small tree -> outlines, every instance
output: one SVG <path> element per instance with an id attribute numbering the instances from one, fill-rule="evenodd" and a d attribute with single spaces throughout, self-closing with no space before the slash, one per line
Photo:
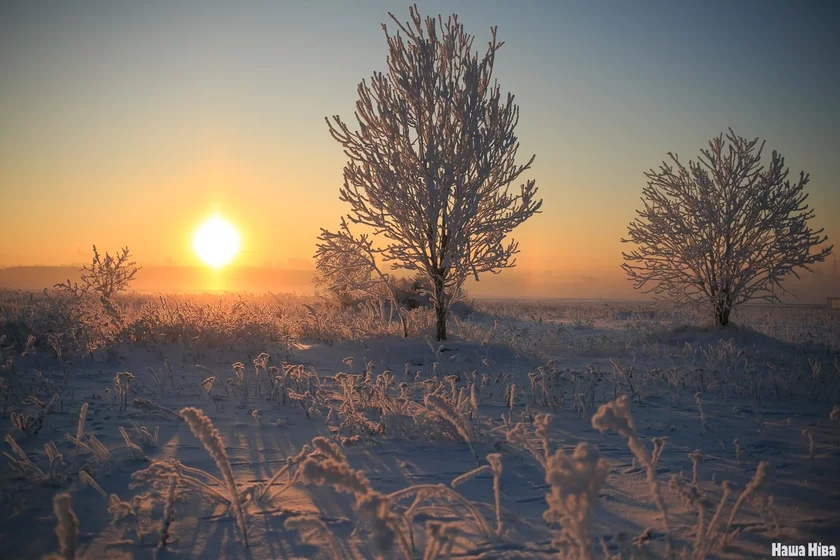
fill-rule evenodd
<path id="1" fill-rule="evenodd" d="M 74 284 L 68 279 L 66 284 L 57 284 L 54 288 L 78 295 L 91 292 L 108 299 L 118 292 L 126 290 L 135 277 L 140 268 L 136 266 L 136 262 L 130 260 L 131 256 L 127 246 L 113 257 L 107 251 L 103 259 L 94 244 L 92 261 L 90 265 L 85 265 L 80 269 L 82 285 Z"/>
<path id="2" fill-rule="evenodd" d="M 428 279 L 437 319 L 437 340 L 446 339 L 446 313 L 466 278 L 515 266 L 516 242 L 503 243 L 509 233 L 539 210 L 542 200 L 535 200 L 536 188 L 533 179 L 522 186 L 518 195 L 509 194 L 508 187 L 530 168 L 533 157 L 524 165 L 515 164 L 519 143 L 514 133 L 519 113 L 510 93 L 504 98 L 492 77 L 496 53 L 503 43 L 496 41 L 496 28 L 491 28 L 491 39 L 483 56 L 472 52 L 473 37 L 465 33 L 456 16 L 422 19 L 415 5 L 410 10 L 411 21 L 404 25 L 389 13 L 399 30 L 394 36 L 383 26 L 388 46 L 387 73 L 374 73 L 369 84 L 364 81 L 359 85 L 355 116 L 360 130 L 352 132 L 338 116 L 326 120 L 331 134 L 343 147 L 348 157 L 340 199 L 350 204 L 349 221 L 371 228 L 374 236 L 381 235 L 386 242 L 369 246 L 370 252 L 395 269 L 419 272 Z"/>
<path id="3" fill-rule="evenodd" d="M 353 236 L 346 221 L 342 219 L 340 231 L 335 233 L 322 229 L 315 257 L 317 270 L 316 283 L 339 297 L 364 298 L 381 302 L 384 295 L 390 303 L 392 312 L 396 311 L 401 322 L 404 337 L 408 337 L 408 329 L 406 319 L 397 299 L 393 286 L 394 279 L 381 271 L 376 261 L 374 247 L 366 234 L 357 238 Z"/>
<path id="4" fill-rule="evenodd" d="M 805 202 L 808 195 L 803 191 L 810 177 L 802 171 L 797 181 L 791 182 L 782 156 L 773 150 L 767 169 L 760 164 L 764 144 L 738 136 L 730 129 L 728 134 L 712 140 L 698 159 L 684 166 L 675 154 L 669 153 L 673 165 L 664 161 L 658 171 L 645 172 L 648 182 L 642 197 L 644 207 L 629 225 L 629 239 L 621 239 L 637 246 L 631 253 L 623 253 L 625 262 L 622 267 L 637 289 L 650 285 L 646 292 L 672 299 L 709 302 L 716 325 L 727 326 L 733 307 L 752 299 L 779 301 L 775 288 L 787 293 L 781 283 L 789 273 L 799 278 L 798 269 L 810 270 L 810 265 L 824 261 L 833 247 L 818 247 L 827 241 L 822 229 L 815 231 L 807 225 L 814 213 Z"/>

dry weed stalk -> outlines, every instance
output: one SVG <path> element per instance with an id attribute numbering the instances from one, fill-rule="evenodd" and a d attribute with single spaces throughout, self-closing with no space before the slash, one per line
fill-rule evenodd
<path id="1" fill-rule="evenodd" d="M 308 456 L 312 449 L 309 445 L 304 445 L 298 454 L 287 458 L 287 464 L 276 472 L 268 482 L 264 484 L 257 484 L 255 488 L 255 500 L 259 502 L 265 500 L 268 493 L 271 488 L 285 473 L 289 473 L 288 481 L 285 485 L 271 495 L 271 497 L 275 497 L 289 489 L 300 479 L 301 475 L 300 469 L 293 474 L 292 471 L 293 466 L 299 464 Z"/>
<path id="2" fill-rule="evenodd" d="M 59 543 L 59 553 L 50 555 L 44 560 L 76 560 L 77 554 L 78 519 L 72 508 L 70 496 L 68 493 L 58 493 L 53 500 L 53 508 L 54 514 L 57 520 L 57 524 L 55 532 Z"/>
<path id="3" fill-rule="evenodd" d="M 163 518 L 160 533 L 158 548 L 165 548 L 170 535 L 169 534 L 170 527 L 173 522 L 175 517 L 174 512 L 175 492 L 178 480 L 176 476 L 170 476 L 165 500 Z"/>
<path id="4" fill-rule="evenodd" d="M 755 493 L 759 492 L 765 488 L 769 482 L 771 474 L 771 465 L 767 462 L 762 460 L 759 464 L 753 477 L 738 497 L 731 511 L 726 525 L 717 543 L 717 550 L 721 550 L 727 546 L 732 535 L 730 529 L 738 512 L 746 500 Z"/>
<path id="5" fill-rule="evenodd" d="M 158 446 L 160 430 L 159 426 L 155 426 L 154 431 L 150 432 L 145 426 L 139 425 L 132 421 L 131 420 L 132 430 L 139 441 L 144 445 L 148 447 L 156 447 Z"/>
<path id="6" fill-rule="evenodd" d="M 692 452 L 688 455 L 692 463 L 692 484 L 696 486 L 698 483 L 698 468 L 700 460 L 703 458 L 703 454 L 701 450 L 697 449 Z"/>
<path id="7" fill-rule="evenodd" d="M 815 436 L 813 431 L 809 429 L 803 429 L 801 433 L 808 441 L 809 449 L 809 458 L 811 470 L 815 468 L 816 450 L 816 445 Z"/>
<path id="8" fill-rule="evenodd" d="M 399 526 L 396 517 L 391 511 L 392 499 L 373 490 L 363 471 L 351 469 L 342 451 L 332 442 L 322 437 L 317 437 L 311 442 L 315 451 L 301 463 L 300 471 L 304 482 L 319 485 L 330 485 L 338 491 L 353 494 L 356 501 L 355 508 L 362 520 L 369 525 L 372 531 L 374 549 L 377 556 L 384 558 L 393 558 L 398 549 L 408 558 L 412 557 L 412 548 Z"/>
<path id="9" fill-rule="evenodd" d="M 135 398 L 132 402 L 132 406 L 139 409 L 144 412 L 148 413 L 161 415 L 176 419 L 183 421 L 184 417 L 180 414 L 174 411 L 164 407 L 153 401 L 142 398 Z"/>
<path id="10" fill-rule="evenodd" d="M 637 436 L 630 409 L 630 399 L 624 394 L 617 400 L 600 406 L 597 412 L 592 418 L 592 426 L 599 431 L 603 432 L 612 429 L 627 439 L 628 446 L 640 464 L 646 468 L 651 496 L 662 516 L 665 527 L 667 554 L 671 556 L 673 549 L 671 531 L 667 509 L 656 475 L 655 467 L 648 451 Z"/>
<path id="11" fill-rule="evenodd" d="M 7 434 L 4 439 L 18 458 L 12 456 L 7 453 L 3 452 L 3 454 L 8 460 L 11 467 L 28 480 L 35 482 L 45 481 L 49 478 L 37 465 L 30 460 L 26 454 L 13 438 L 11 434 Z"/>
<path id="12" fill-rule="evenodd" d="M 459 412 L 455 408 L 449 401 L 437 394 L 430 394 L 426 396 L 425 403 L 428 408 L 435 411 L 443 418 L 452 424 L 468 446 L 477 464 L 481 464 L 476 452 L 473 446 L 472 427 L 467 419 Z"/>
<path id="13" fill-rule="evenodd" d="M 501 460 L 501 454 L 497 453 L 487 454 L 488 465 L 481 466 L 459 476 L 452 481 L 451 485 L 454 488 L 468 481 L 485 472 L 490 472 L 493 477 L 493 484 L 496 520 L 496 535 L 501 537 L 502 531 L 501 500 L 501 475 L 503 470 Z"/>
<path id="14" fill-rule="evenodd" d="M 739 439 L 733 439 L 733 443 L 735 447 L 735 451 L 736 459 L 740 465 L 744 464 L 744 454 Z"/>
<path id="15" fill-rule="evenodd" d="M 134 376 L 131 372 L 118 372 L 114 378 L 114 384 L 120 404 L 119 408 L 119 412 L 123 412 L 127 406 L 130 389 Z"/>
<path id="16" fill-rule="evenodd" d="M 141 448 L 132 442 L 129 436 L 124 427 L 120 426 L 119 431 L 125 443 L 130 455 L 134 460 L 141 461 L 147 461 L 148 459 L 143 452 Z"/>
<path id="17" fill-rule="evenodd" d="M 84 430 L 86 419 L 87 412 L 89 408 L 89 403 L 83 403 L 80 408 L 79 417 L 77 426 L 76 437 L 76 444 L 74 454 L 74 466 L 78 457 L 79 447 L 81 441 L 84 434 Z"/>
<path id="18" fill-rule="evenodd" d="M 200 441 L 216 464 L 223 477 L 224 485 L 229 493 L 231 506 L 240 529 L 245 547 L 248 548 L 247 531 L 247 525 L 245 516 L 237 490 L 235 481 L 220 434 L 214 427 L 211 421 L 201 410 L 191 407 L 181 409 L 180 414 L 187 423 L 195 437 Z"/>

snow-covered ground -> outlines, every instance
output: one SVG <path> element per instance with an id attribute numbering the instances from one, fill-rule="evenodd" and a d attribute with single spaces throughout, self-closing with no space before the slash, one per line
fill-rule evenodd
<path id="1" fill-rule="evenodd" d="M 0 428 L 7 436 L 0 461 L 0 558 L 37 558 L 60 550 L 52 497 L 68 491 L 78 523 L 78 558 L 265 558 L 400 557 L 517 558 L 574 557 L 591 552 L 596 557 L 665 557 L 668 533 L 643 462 L 635 458 L 624 435 L 595 429 L 591 420 L 600 407 L 626 394 L 637 436 L 649 454 L 665 443 L 652 469 L 666 508 L 674 556 L 733 558 L 769 558 L 772 543 L 840 545 L 840 421 L 829 419 L 840 399 L 837 322 L 830 314 L 810 323 L 791 313 L 786 331 L 783 316 L 743 318 L 744 324 L 765 325 L 765 330 L 688 328 L 621 309 L 570 311 L 531 303 L 515 313 L 488 304 L 451 324 L 452 339 L 440 345 L 418 335 L 407 339 L 389 335 L 333 343 L 299 339 L 286 348 L 262 347 L 271 357 L 255 367 L 256 351 L 171 343 L 121 345 L 116 356 L 64 358 L 64 365 L 46 352 L 25 355 L 7 348 L 3 370 L 5 409 Z M 578 531 L 568 514 L 557 523 L 547 523 L 545 458 L 563 449 L 569 459 L 580 441 L 596 445 L 608 471 L 600 488 L 589 472 L 577 473 L 594 487 L 590 530 Z M 219 431 L 247 529 L 247 550 L 221 470 L 187 423 L 176 415 L 186 407 L 199 408 Z M 452 480 L 489 461 L 500 455 L 498 520 L 492 468 L 453 488 Z M 586 509 L 586 491 L 571 484 L 554 490 L 568 499 L 577 513 Z M 770 480 L 760 479 L 729 523 L 737 499 L 753 479 L 761 462 L 769 463 Z M 132 373 L 123 409 L 114 378 L 120 372 Z M 336 444 L 339 454 L 325 443 L 288 463 L 319 435 Z M 548 412 L 548 451 L 537 434 Z M 365 491 L 353 494 L 344 475 L 361 481 Z M 371 509 L 366 499 L 385 496 L 383 509 Z M 266 491 L 263 485 L 285 466 L 288 470 Z M 48 415 L 38 413 L 57 394 Z M 78 427 L 83 404 L 88 404 L 82 429 Z M 123 428 L 135 448 L 129 448 L 119 428 Z M 22 413 L 13 427 L 9 413 Z M 12 449 L 12 438 L 27 458 Z M 584 533 L 589 545 L 574 540 Z"/>

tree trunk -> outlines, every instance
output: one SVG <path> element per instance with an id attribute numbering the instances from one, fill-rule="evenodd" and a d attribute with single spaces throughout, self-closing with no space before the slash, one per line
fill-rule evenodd
<path id="1" fill-rule="evenodd" d="M 436 340 L 441 341 L 447 338 L 446 324 L 447 308 L 445 304 L 444 281 L 443 276 L 439 274 L 433 279 L 434 293 L 434 306 L 435 310 L 437 327 L 436 332 Z"/>
<path id="2" fill-rule="evenodd" d="M 392 300 L 392 305 L 396 308 L 396 312 L 400 321 L 402 327 L 403 333 L 404 338 L 408 338 L 409 335 L 408 330 L 407 321 L 404 313 L 402 309 L 398 307 L 395 300 Z"/>
<path id="3" fill-rule="evenodd" d="M 401 323 L 403 331 L 403 334 L 404 338 L 408 338 L 409 334 L 406 320 L 402 313 L 400 313 L 399 316 Z"/>
<path id="4" fill-rule="evenodd" d="M 723 327 L 728 326 L 729 322 L 732 305 L 726 300 L 719 300 L 715 305 L 715 322 L 716 326 Z"/>

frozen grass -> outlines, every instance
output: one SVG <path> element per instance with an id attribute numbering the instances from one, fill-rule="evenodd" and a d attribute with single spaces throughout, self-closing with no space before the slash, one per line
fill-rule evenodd
<path id="1" fill-rule="evenodd" d="M 57 550 L 80 558 L 147 557 L 152 549 L 173 558 L 320 557 L 328 558 L 561 557 L 767 557 L 772 540 L 832 542 L 840 497 L 832 487 L 840 461 L 840 370 L 836 318 L 823 310 L 747 309 L 735 321 L 752 328 L 707 329 L 690 310 L 628 305 L 480 302 L 455 310 L 454 341 L 431 344 L 432 316 L 421 308 L 406 316 L 411 336 L 403 340 L 401 325 L 365 310 L 344 309 L 316 299 L 285 296 L 127 296 L 94 313 L 96 302 L 5 294 L 0 299 L 0 397 L 6 434 L 0 468 L 0 557 L 41 557 Z M 59 514 L 60 540 L 53 536 L 54 524 L 36 522 Z"/>

